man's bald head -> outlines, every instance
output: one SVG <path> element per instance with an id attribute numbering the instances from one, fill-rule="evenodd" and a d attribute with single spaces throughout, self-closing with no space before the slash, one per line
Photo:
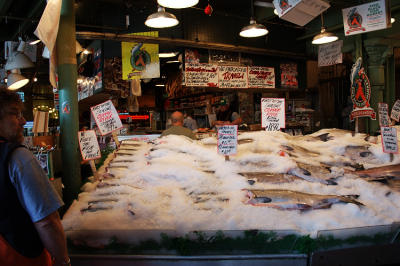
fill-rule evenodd
<path id="1" fill-rule="evenodd" d="M 171 114 L 171 121 L 173 126 L 181 126 L 183 125 L 184 117 L 182 113 L 178 111 L 175 111 L 175 112 Z"/>

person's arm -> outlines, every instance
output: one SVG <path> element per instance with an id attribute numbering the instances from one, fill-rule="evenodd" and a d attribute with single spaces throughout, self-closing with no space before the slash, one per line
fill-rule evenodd
<path id="1" fill-rule="evenodd" d="M 69 265 L 69 260 L 65 235 L 58 212 L 56 211 L 39 221 L 34 223 L 36 229 L 42 241 L 44 246 L 51 254 L 55 261 L 55 265 Z"/>

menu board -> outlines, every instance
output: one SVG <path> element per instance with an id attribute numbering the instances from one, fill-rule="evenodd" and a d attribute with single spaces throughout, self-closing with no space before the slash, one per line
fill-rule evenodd
<path id="1" fill-rule="evenodd" d="M 236 125 L 225 125 L 223 126 L 219 126 L 218 129 L 218 144 L 217 148 L 218 150 L 218 154 L 221 154 L 226 156 L 231 155 L 235 155 L 237 152 L 237 144 L 238 126 Z"/>
<path id="2" fill-rule="evenodd" d="M 388 113 L 388 104 L 384 103 L 378 103 L 378 109 L 379 119 L 379 123 L 381 127 L 386 127 L 390 126 L 390 119 Z"/>
<path id="3" fill-rule="evenodd" d="M 248 67 L 248 87 L 251 88 L 275 88 L 275 72 L 273 67 L 272 67 L 250 66 L 252 67 Z"/>
<path id="4" fill-rule="evenodd" d="M 98 127 L 102 136 L 110 133 L 123 127 L 121 121 L 115 108 L 111 100 L 109 100 L 105 102 L 95 106 L 91 107 L 91 111 Z"/>
<path id="5" fill-rule="evenodd" d="M 343 61 L 342 46 L 343 48 L 343 40 L 339 40 L 331 43 L 323 44 L 318 46 L 319 49 L 318 54 L 318 66 L 320 67 L 325 66 L 329 66 L 342 63 Z"/>
<path id="6" fill-rule="evenodd" d="M 395 127 L 381 127 L 381 132 L 383 152 L 388 153 L 398 153 L 397 133 L 397 131 Z"/>
<path id="7" fill-rule="evenodd" d="M 101 154 L 96 134 L 94 130 L 89 130 L 85 131 L 79 131 L 78 134 L 78 139 L 81 153 L 83 160 L 92 160 L 97 159 L 101 157 Z"/>
<path id="8" fill-rule="evenodd" d="M 282 128 L 285 128 L 285 98 L 261 98 L 261 115 L 262 127 L 264 127 L 266 131 L 278 131 Z"/>
<path id="9" fill-rule="evenodd" d="M 247 67 L 235 66 L 219 66 L 218 69 L 218 78 L 219 88 L 247 88 L 248 86 L 247 82 L 248 80 L 247 71 Z"/>
<path id="10" fill-rule="evenodd" d="M 398 122 L 399 122 L 400 112 L 400 100 L 397 100 L 393 106 L 392 108 L 391 115 L 390 117 L 394 120 Z"/>
<path id="11" fill-rule="evenodd" d="M 209 64 L 185 64 L 185 82 L 187 86 L 213 87 L 218 87 L 218 67 L 217 65 Z"/>

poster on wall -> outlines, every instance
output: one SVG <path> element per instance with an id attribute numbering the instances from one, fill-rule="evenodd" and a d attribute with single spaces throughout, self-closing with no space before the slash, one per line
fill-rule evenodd
<path id="1" fill-rule="evenodd" d="M 387 12 L 386 0 L 377 1 L 348 8 L 342 10 L 343 17 L 343 21 L 345 36 L 353 35 L 373 31 L 384 29 L 390 26 L 390 20 L 389 16 L 390 12 Z"/>
<path id="2" fill-rule="evenodd" d="M 333 42 L 332 43 L 322 44 L 318 46 L 319 50 L 318 51 L 318 66 L 320 67 L 325 66 L 329 66 L 342 63 L 343 61 L 343 55 L 342 53 L 343 41 L 341 40 Z"/>
<path id="3" fill-rule="evenodd" d="M 185 81 L 187 86 L 191 86 L 212 87 L 218 87 L 218 67 L 217 65 L 209 64 L 194 64 L 186 63 L 185 66 Z"/>
<path id="4" fill-rule="evenodd" d="M 297 69 L 297 64 L 295 63 L 289 63 L 285 64 L 280 64 L 281 78 L 281 87 L 286 88 L 298 88 L 298 82 L 297 78 L 298 74 Z"/>
<path id="5" fill-rule="evenodd" d="M 113 132 L 114 131 L 121 129 L 123 126 L 116 110 L 111 100 L 109 100 L 105 102 L 95 106 L 91 107 L 91 111 L 92 113 L 99 130 L 100 130 L 101 135 L 105 135 Z"/>
<path id="6" fill-rule="evenodd" d="M 218 80 L 219 88 L 247 88 L 248 84 L 247 67 L 235 66 L 219 66 L 218 69 Z"/>
<path id="7" fill-rule="evenodd" d="M 137 79 L 160 78 L 159 50 L 159 44 L 151 44 L 128 42 L 121 42 L 122 56 L 122 76 L 123 80 Z M 132 35 L 136 35 L 158 37 L 158 32 L 146 32 L 142 33 L 132 33 Z"/>
<path id="8" fill-rule="evenodd" d="M 267 131 L 278 131 L 282 128 L 285 128 L 285 98 L 261 98 L 261 117 L 262 127 Z"/>
<path id="9" fill-rule="evenodd" d="M 251 88 L 275 88 L 275 72 L 273 67 L 272 67 L 250 66 L 252 67 L 248 67 L 248 87 Z"/>

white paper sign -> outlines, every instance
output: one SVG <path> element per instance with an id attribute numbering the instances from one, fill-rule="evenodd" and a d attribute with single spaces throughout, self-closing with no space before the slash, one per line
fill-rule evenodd
<path id="1" fill-rule="evenodd" d="M 85 131 L 79 131 L 78 134 L 78 139 L 81 153 L 83 160 L 92 160 L 97 159 L 101 157 L 101 154 L 96 134 L 94 130 L 89 130 Z"/>
<path id="2" fill-rule="evenodd" d="M 386 127 L 390 126 L 390 119 L 388 113 L 388 104 L 384 103 L 378 103 L 378 109 L 379 119 L 379 123 L 381 127 Z"/>
<path id="3" fill-rule="evenodd" d="M 278 131 L 282 128 L 285 128 L 285 98 L 261 98 L 261 115 L 262 127 L 267 131 Z"/>
<path id="4" fill-rule="evenodd" d="M 235 155 L 237 152 L 237 142 L 238 126 L 236 125 L 226 125 L 222 126 L 218 126 L 218 154 L 221 154 L 226 156 L 231 155 Z"/>
<path id="5" fill-rule="evenodd" d="M 121 121 L 115 108 L 111 100 L 109 100 L 101 104 L 91 107 L 91 111 L 95 119 L 97 125 L 100 131 L 101 135 L 105 135 L 114 131 L 117 130 L 121 129 L 123 127 Z"/>
<path id="6" fill-rule="evenodd" d="M 398 153 L 397 133 L 397 131 L 395 127 L 381 127 L 381 132 L 383 152 L 388 153 Z"/>
<path id="7" fill-rule="evenodd" d="M 248 84 L 247 67 L 235 66 L 219 66 L 218 69 L 218 78 L 219 88 L 247 88 Z"/>
<path id="8" fill-rule="evenodd" d="M 275 68 L 271 67 L 251 66 L 253 67 L 248 67 L 248 87 L 251 88 L 275 88 L 275 74 L 274 69 Z"/>
<path id="9" fill-rule="evenodd" d="M 326 44 L 319 45 L 318 58 L 318 66 L 320 67 L 325 66 L 329 66 L 342 63 L 343 59 L 342 52 L 343 42 L 344 41 L 340 40 L 338 41 Z"/>
<path id="10" fill-rule="evenodd" d="M 348 8 L 342 10 L 343 16 L 344 31 L 346 36 L 368 32 L 387 28 L 388 25 L 386 9 L 385 0 L 382 0 L 373 2 L 352 7 Z"/>
<path id="11" fill-rule="evenodd" d="M 398 122 L 399 122 L 400 112 L 400 100 L 397 100 L 393 106 L 392 108 L 390 117 L 394 120 Z"/>
<path id="12" fill-rule="evenodd" d="M 212 87 L 218 87 L 218 67 L 217 65 L 209 64 L 185 64 L 185 81 L 187 86 L 191 86 Z"/>

